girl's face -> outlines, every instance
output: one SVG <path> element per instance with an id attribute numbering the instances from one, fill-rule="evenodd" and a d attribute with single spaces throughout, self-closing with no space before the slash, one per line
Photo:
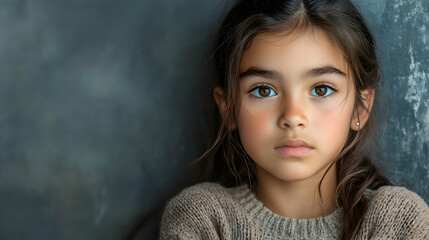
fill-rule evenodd
<path id="1" fill-rule="evenodd" d="M 323 32 L 315 30 L 307 32 L 286 35 L 262 33 L 256 36 L 251 43 L 250 47 L 244 52 L 240 64 L 240 87 L 241 105 L 238 118 L 237 126 L 244 149 L 254 161 L 257 169 L 258 181 L 264 178 L 289 182 L 317 178 L 317 182 L 328 167 L 336 158 L 344 146 L 351 127 L 356 124 L 354 116 L 355 93 L 354 86 L 348 72 L 348 65 L 344 58 L 340 49 L 328 39 Z"/>

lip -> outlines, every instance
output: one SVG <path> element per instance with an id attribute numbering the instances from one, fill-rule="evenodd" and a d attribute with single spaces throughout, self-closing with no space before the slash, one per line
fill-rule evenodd
<path id="1" fill-rule="evenodd" d="M 314 148 L 304 141 L 299 139 L 295 139 L 297 140 L 287 140 L 283 142 L 278 146 L 275 149 L 278 153 L 284 156 L 291 157 L 300 157 L 305 155 L 310 152 Z"/>

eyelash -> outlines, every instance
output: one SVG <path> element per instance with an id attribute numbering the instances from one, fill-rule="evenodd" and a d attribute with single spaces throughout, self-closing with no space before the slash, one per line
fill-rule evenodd
<path id="1" fill-rule="evenodd" d="M 254 92 L 255 90 L 263 87 L 269 89 L 275 93 L 277 94 L 277 93 L 272 86 L 271 86 L 267 84 L 259 84 L 257 85 L 248 92 L 254 99 L 259 100 L 263 100 L 268 97 L 259 97 L 254 95 L 256 94 L 252 94 L 253 90 Z"/>
<path id="2" fill-rule="evenodd" d="M 319 87 L 323 87 L 328 88 L 333 91 L 330 94 L 326 96 L 318 96 L 317 94 L 315 95 L 311 94 L 311 95 L 321 99 L 325 99 L 327 98 L 338 91 L 332 84 L 326 83 L 319 83 L 317 84 L 311 89 L 310 94 L 315 88 Z"/>
<path id="3" fill-rule="evenodd" d="M 320 96 L 312 94 L 309 94 L 316 97 L 320 99 L 325 99 L 332 95 L 334 93 L 338 92 L 338 90 L 332 84 L 326 83 L 317 83 L 310 91 L 310 93 L 318 87 L 324 87 L 329 89 L 333 92 L 326 96 Z M 252 94 L 252 92 L 259 88 L 264 87 L 271 90 L 272 91 L 277 94 L 273 87 L 267 84 L 258 84 L 247 93 L 253 95 L 251 96 L 257 100 L 264 100 L 264 99 L 269 97 L 270 96 L 264 97 L 260 97 L 254 95 L 256 94 Z"/>

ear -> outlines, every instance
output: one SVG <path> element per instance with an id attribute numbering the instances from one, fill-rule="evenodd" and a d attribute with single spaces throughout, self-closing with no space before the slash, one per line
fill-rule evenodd
<path id="1" fill-rule="evenodd" d="M 373 101 L 375 96 L 375 92 L 374 89 L 366 89 L 361 92 L 362 105 L 358 103 L 358 105 L 353 114 L 352 120 L 351 123 L 351 129 L 355 131 L 358 131 L 363 128 L 367 121 L 370 115 L 371 110 L 373 105 Z"/>
<path id="2" fill-rule="evenodd" d="M 218 107 L 223 121 L 228 128 L 229 130 L 233 130 L 237 127 L 236 126 L 234 123 L 230 123 L 228 124 L 225 117 L 226 113 L 226 103 L 224 91 L 221 87 L 215 87 L 213 91 L 213 93 L 214 99 Z"/>

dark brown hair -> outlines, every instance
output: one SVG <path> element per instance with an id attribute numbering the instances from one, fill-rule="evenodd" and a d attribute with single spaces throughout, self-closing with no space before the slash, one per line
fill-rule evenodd
<path id="1" fill-rule="evenodd" d="M 226 185 L 236 185 L 245 182 L 250 186 L 257 181 L 254 162 L 247 154 L 241 143 L 237 129 L 232 130 L 228 127 L 237 120 L 240 104 L 239 93 L 239 65 L 244 50 L 256 35 L 263 32 L 281 32 L 290 33 L 296 30 L 306 30 L 311 27 L 321 30 L 341 49 L 348 64 L 353 77 L 356 94 L 356 105 L 363 104 L 360 93 L 364 90 L 371 89 L 377 90 L 378 83 L 380 78 L 380 71 L 375 51 L 375 42 L 361 15 L 349 0 L 238 0 L 225 18 L 220 28 L 213 53 L 216 75 L 216 86 L 223 87 L 226 105 L 225 112 L 213 144 L 198 160 L 206 158 L 212 163 L 211 167 L 217 179 Z M 388 179 L 381 175 L 372 161 L 369 157 L 369 147 L 374 139 L 376 130 L 374 114 L 371 114 L 365 126 L 358 131 L 350 131 L 345 146 L 338 157 L 330 167 L 335 166 L 337 171 L 337 206 L 343 208 L 344 218 L 340 239 L 351 239 L 355 237 L 361 225 L 368 203 L 363 195 L 365 188 L 376 189 L 381 186 L 391 184 Z M 319 196 L 322 181 L 324 176 L 319 183 Z"/>

